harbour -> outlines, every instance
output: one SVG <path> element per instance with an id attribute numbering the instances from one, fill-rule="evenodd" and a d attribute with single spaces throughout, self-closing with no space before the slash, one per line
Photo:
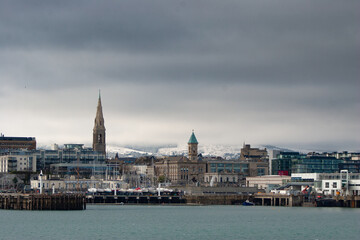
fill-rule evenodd
<path id="1" fill-rule="evenodd" d="M 320 240 L 339 239 L 357 239 L 359 235 L 360 210 L 345 208 L 298 208 L 276 207 L 247 207 L 236 205 L 229 206 L 209 205 L 205 206 L 171 205 L 95 205 L 89 204 L 86 211 L 18 211 L 2 210 L 0 216 L 0 228 L 2 232 L 2 239 L 95 239 L 211 239 L 316 239 Z M 21 222 L 21 231 L 18 227 Z"/>
<path id="2" fill-rule="evenodd" d="M 156 195 L 130 194 L 126 195 L 104 194 L 87 194 L 83 193 L 71 194 L 36 194 L 8 193 L 0 193 L 0 209 L 15 210 L 86 210 L 87 204 L 91 204 L 138 205 L 159 205 L 161 204 L 174 205 L 245 205 L 277 207 L 333 207 L 356 208 L 360 207 L 360 196 L 339 196 L 331 198 L 307 198 L 303 195 L 290 195 L 259 193 L 253 195 L 237 194 L 218 194 L 196 195 L 186 195 L 177 193 L 161 195 Z"/>

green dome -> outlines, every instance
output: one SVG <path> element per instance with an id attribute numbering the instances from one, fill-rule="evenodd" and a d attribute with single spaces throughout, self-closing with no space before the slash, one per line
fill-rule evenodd
<path id="1" fill-rule="evenodd" d="M 194 132 L 192 132 L 192 134 L 188 142 L 188 144 L 198 144 L 198 142 L 195 136 Z"/>

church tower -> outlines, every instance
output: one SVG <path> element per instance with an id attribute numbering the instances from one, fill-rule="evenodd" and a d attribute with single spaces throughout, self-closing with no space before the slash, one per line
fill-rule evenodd
<path id="1" fill-rule="evenodd" d="M 188 156 L 191 161 L 196 161 L 198 156 L 198 142 L 195 136 L 194 131 L 192 131 L 192 134 L 188 142 Z"/>
<path id="2" fill-rule="evenodd" d="M 105 130 L 103 114 L 102 109 L 101 98 L 100 91 L 99 93 L 99 97 L 98 102 L 96 115 L 95 122 L 93 130 L 93 150 L 96 151 L 106 154 Z"/>

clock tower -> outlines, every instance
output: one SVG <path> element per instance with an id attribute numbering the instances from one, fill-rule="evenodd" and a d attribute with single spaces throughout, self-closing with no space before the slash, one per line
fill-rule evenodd
<path id="1" fill-rule="evenodd" d="M 188 142 L 188 156 L 191 161 L 196 161 L 198 156 L 198 142 L 195 136 L 194 131 L 192 131 L 192 134 Z"/>

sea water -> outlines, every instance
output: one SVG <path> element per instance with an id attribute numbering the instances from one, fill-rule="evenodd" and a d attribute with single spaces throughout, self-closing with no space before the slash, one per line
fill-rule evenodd
<path id="1" fill-rule="evenodd" d="M 0 210 L 0 239 L 90 239 L 304 239 L 308 240 L 337 239 L 360 239 L 360 209 L 336 208 L 269 207 L 251 206 L 185 206 L 153 205 L 149 206 L 141 205 L 88 205 L 86 211 L 30 211 Z"/>

